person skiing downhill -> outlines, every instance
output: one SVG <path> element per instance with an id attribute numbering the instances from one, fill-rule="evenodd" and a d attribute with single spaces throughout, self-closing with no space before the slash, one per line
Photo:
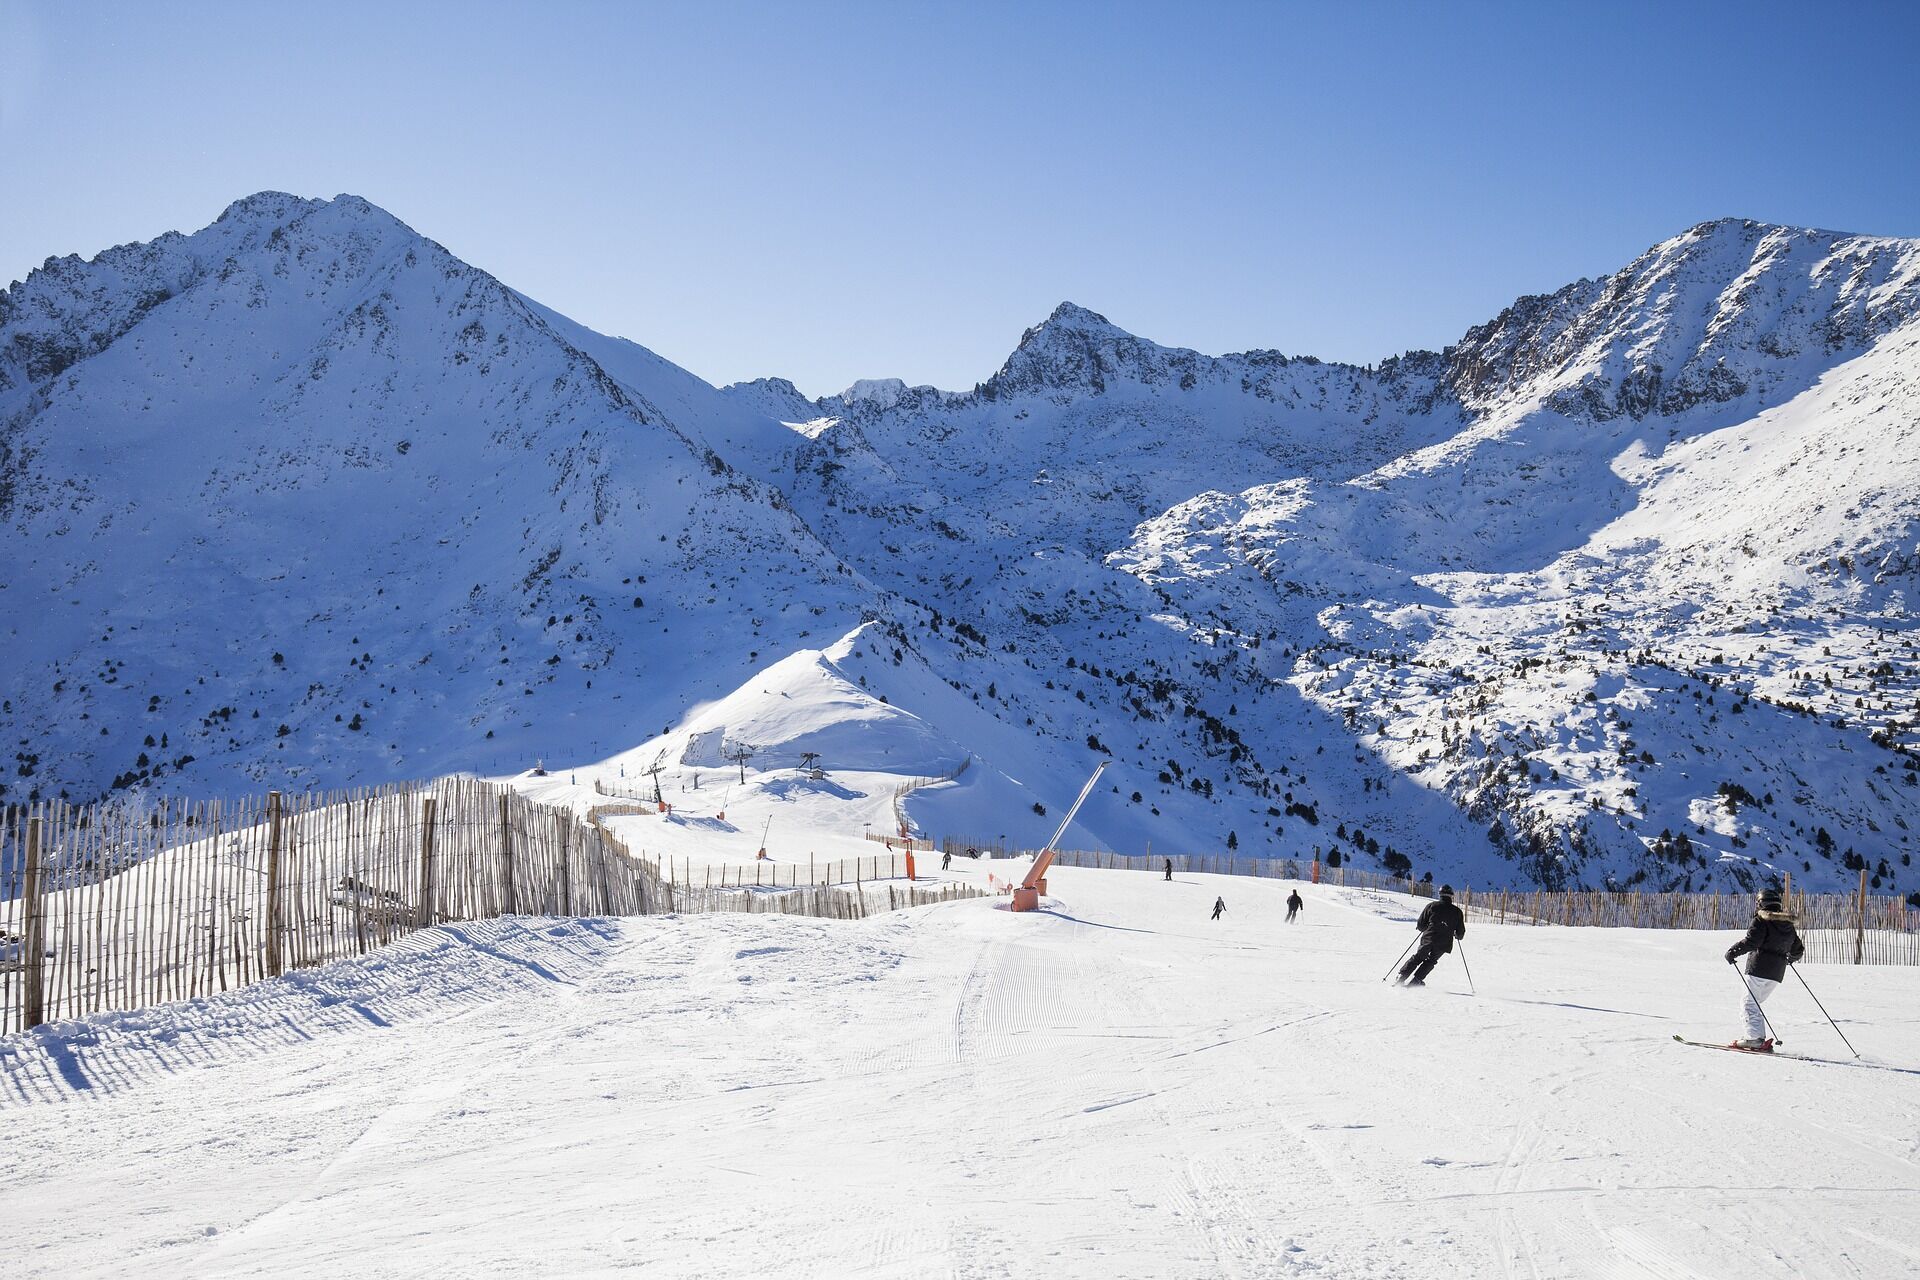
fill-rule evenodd
<path id="1" fill-rule="evenodd" d="M 1438 900 L 1427 905 L 1418 918 L 1416 926 L 1420 932 L 1420 945 L 1399 971 L 1397 984 L 1412 987 L 1423 986 L 1426 977 L 1442 956 L 1451 952 L 1455 941 L 1463 939 L 1466 928 L 1464 915 L 1454 901 L 1451 885 L 1442 885 Z"/>
<path id="2" fill-rule="evenodd" d="M 1163 880 L 1171 882 L 1173 873 L 1172 863 L 1170 858 L 1164 860 L 1164 871 Z"/>
<path id="3" fill-rule="evenodd" d="M 1744 937 L 1727 950 L 1724 957 L 1731 966 L 1743 955 L 1749 955 L 1744 981 L 1748 992 L 1743 1004 L 1746 1037 L 1735 1042 L 1732 1047 L 1748 1051 L 1772 1053 L 1773 1045 L 1761 1005 L 1778 987 L 1785 977 L 1787 966 L 1798 962 L 1806 950 L 1779 890 L 1769 889 L 1759 894 L 1758 909 Z"/>
<path id="4" fill-rule="evenodd" d="M 1304 904 L 1303 900 L 1296 889 L 1291 892 L 1287 902 L 1287 914 L 1286 919 L 1288 923 L 1293 922 L 1296 916 L 1302 908 Z"/>
<path id="5" fill-rule="evenodd" d="M 1211 918 L 1213 920 L 1218 920 L 1226 910 L 1223 895 L 1216 898 Z"/>

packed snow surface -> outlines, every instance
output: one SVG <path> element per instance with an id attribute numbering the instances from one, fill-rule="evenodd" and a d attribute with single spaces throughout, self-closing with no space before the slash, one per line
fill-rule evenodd
<path id="1" fill-rule="evenodd" d="M 1283 923 L 1288 882 L 1069 869 L 1055 872 L 1050 912 L 1020 917 L 985 899 L 849 922 L 748 915 L 577 921 L 521 918 L 436 928 L 380 953 L 195 1003 L 94 1018 L 0 1040 L 0 1210 L 12 1275 L 597 1275 L 635 1267 L 657 1276 L 1894 1277 L 1920 1266 L 1920 1047 L 1914 969 L 1812 968 L 1808 975 L 1866 1059 L 1855 1064 L 1796 983 L 1768 1005 L 1789 1047 L 1834 1061 L 1765 1060 L 1674 1045 L 1673 1033 L 1723 1041 L 1735 1032 L 1739 990 L 1720 935 L 1470 925 L 1465 947 L 1478 995 L 1456 955 L 1418 992 L 1380 980 L 1412 935 L 1413 899 L 1307 884 L 1303 920 Z"/>

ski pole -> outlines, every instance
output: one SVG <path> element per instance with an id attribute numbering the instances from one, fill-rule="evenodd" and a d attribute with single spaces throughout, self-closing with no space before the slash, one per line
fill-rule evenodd
<path id="1" fill-rule="evenodd" d="M 1459 948 L 1463 966 L 1469 985 L 1471 994 L 1477 996 L 1477 991 L 1471 977 L 1471 973 L 1464 950 L 1464 943 L 1462 940 Z"/>
<path id="2" fill-rule="evenodd" d="M 1391 977 L 1413 950 L 1415 945 L 1421 940 L 1417 935 L 1414 941 L 1410 943 L 1399 959 L 1396 960 L 1380 981 L 1386 981 Z"/>
<path id="3" fill-rule="evenodd" d="M 1807 989 L 1808 993 L 1814 1000 L 1816 1004 L 1848 1048 L 1856 1059 L 1860 1057 L 1859 1053 L 1851 1044 L 1840 1030 L 1834 1020 L 1805 981 L 1804 977 L 1800 975 L 1797 966 L 1791 966 L 1796 977 L 1802 982 L 1803 988 Z"/>
<path id="4" fill-rule="evenodd" d="M 1729 962 L 1731 967 L 1735 968 L 1736 974 L 1746 991 L 1748 998 L 1762 1014 L 1763 1023 L 1772 1036 L 1774 1044 L 1783 1044 L 1784 1040 L 1772 1026 L 1760 1002 L 1754 998 L 1752 989 L 1745 973 L 1739 970 L 1736 962 Z"/>

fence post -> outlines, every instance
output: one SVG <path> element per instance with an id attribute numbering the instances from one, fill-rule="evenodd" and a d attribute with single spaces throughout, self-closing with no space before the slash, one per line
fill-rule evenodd
<path id="1" fill-rule="evenodd" d="M 280 887 L 280 871 L 282 794 L 276 790 L 268 793 L 268 844 L 265 891 L 267 896 L 266 927 L 266 971 L 269 977 L 279 977 L 283 971 L 282 944 L 282 911 Z"/>
<path id="2" fill-rule="evenodd" d="M 416 925 L 422 929 L 433 924 L 432 904 L 435 887 L 433 881 L 433 858 L 436 799 L 431 796 L 424 798 L 423 805 L 419 868 L 419 899 L 416 911 Z"/>
<path id="3" fill-rule="evenodd" d="M 504 889 L 502 914 L 515 914 L 517 910 L 510 821 L 510 802 L 508 794 L 504 793 L 499 798 L 501 852 L 503 863 Z"/>
<path id="4" fill-rule="evenodd" d="M 1854 962 L 1857 966 L 1863 963 L 1865 934 L 1867 884 L 1867 871 L 1863 866 L 1859 873 L 1856 907 L 1856 940 Z"/>
<path id="5" fill-rule="evenodd" d="M 35 816 L 28 819 L 22 899 L 24 913 L 22 945 L 23 1003 L 23 1028 L 32 1029 L 44 1022 L 44 923 L 41 911 L 41 858 L 42 818 Z"/>
<path id="6" fill-rule="evenodd" d="M 564 916 L 572 914 L 571 873 L 569 851 L 569 829 L 564 815 L 556 814 L 556 821 L 559 827 L 559 873 L 560 905 L 559 914 Z"/>

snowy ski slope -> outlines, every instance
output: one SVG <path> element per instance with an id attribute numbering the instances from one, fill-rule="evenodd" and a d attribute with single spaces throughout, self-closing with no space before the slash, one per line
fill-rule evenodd
<path id="1" fill-rule="evenodd" d="M 1726 936 L 1472 926 L 1465 941 L 1478 996 L 1452 958 L 1422 992 L 1385 987 L 1379 978 L 1410 938 L 1410 900 L 1310 885 L 1302 921 L 1283 924 L 1284 882 L 1060 869 L 1051 913 L 1016 917 L 983 900 L 847 923 L 759 916 L 567 921 L 521 918 L 434 930 L 379 953 L 208 1001 L 88 1020 L 0 1042 L 0 1120 L 14 1158 L 0 1164 L 0 1211 L 12 1275 L 579 1275 L 901 1277 L 1689 1277 L 1810 1279 L 1908 1276 L 1920 1261 L 1920 1019 L 1912 969 L 1813 968 L 1808 974 L 1867 1060 L 1855 1065 L 1797 987 L 1768 1006 L 1792 1048 L 1835 1058 L 1833 1065 L 1704 1053 L 1671 1043 L 1674 1032 L 1717 1040 L 1734 1032 L 1738 990 L 1720 957 Z"/>

